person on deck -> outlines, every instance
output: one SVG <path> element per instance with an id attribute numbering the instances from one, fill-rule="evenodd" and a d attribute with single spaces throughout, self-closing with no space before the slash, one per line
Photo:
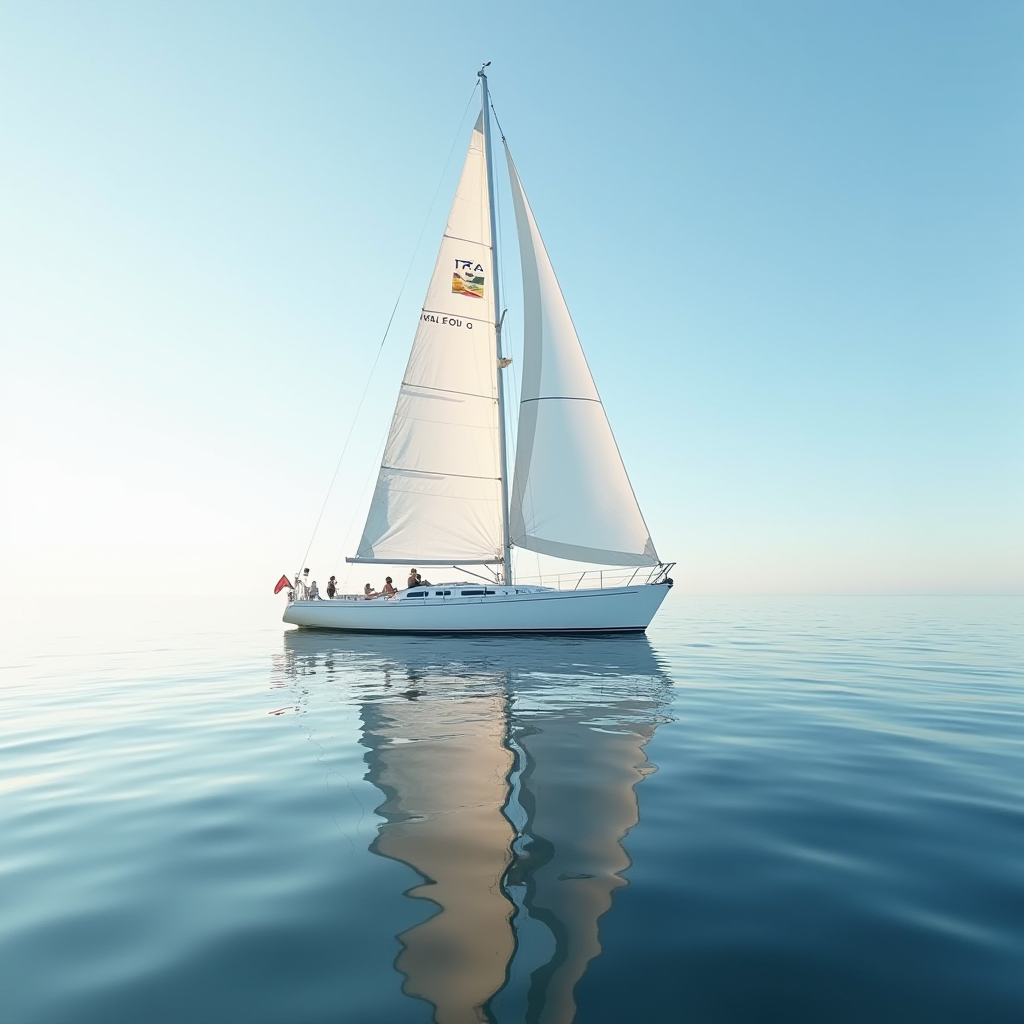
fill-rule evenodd
<path id="1" fill-rule="evenodd" d="M 382 595 L 388 598 L 395 596 L 397 592 L 392 582 L 392 578 L 388 576 L 385 581 L 385 583 L 381 591 Z"/>
<path id="2" fill-rule="evenodd" d="M 427 587 L 432 585 L 429 580 L 424 580 L 418 572 L 416 575 L 416 585 L 419 586 L 427 586 Z"/>
<path id="3" fill-rule="evenodd" d="M 308 600 L 322 600 L 322 599 L 319 593 L 316 581 L 314 581 L 309 585 L 308 596 Z"/>
<path id="4" fill-rule="evenodd" d="M 370 600 L 378 596 L 378 595 L 372 588 L 371 583 L 366 583 L 364 586 L 364 595 L 365 599 Z"/>
<path id="5" fill-rule="evenodd" d="M 337 585 L 336 578 L 333 574 L 328 581 L 326 590 L 328 599 L 334 599 L 337 592 Z"/>
<path id="6" fill-rule="evenodd" d="M 419 584 L 418 575 L 416 569 L 411 567 L 407 583 L 407 587 L 411 589 L 415 587 Z"/>

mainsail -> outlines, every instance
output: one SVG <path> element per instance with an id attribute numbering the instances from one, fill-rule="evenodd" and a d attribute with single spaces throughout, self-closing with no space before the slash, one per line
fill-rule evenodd
<path id="1" fill-rule="evenodd" d="M 654 566 L 660 562 L 630 483 L 580 343 L 510 153 L 506 146 L 522 263 L 524 306 L 524 352 L 519 426 L 510 515 L 511 542 L 517 547 L 565 559 L 612 565 Z"/>
<path id="2" fill-rule="evenodd" d="M 406 369 L 362 538 L 353 562 L 498 563 L 503 561 L 502 463 L 494 311 L 494 262 L 483 112 L 476 123 Z M 513 546 L 565 559 L 610 565 L 655 566 L 660 562 L 635 497 L 577 335 L 515 167 L 506 146 L 522 263 L 524 306 L 524 360 L 515 471 L 509 511 L 509 538 Z"/>
<path id="3" fill-rule="evenodd" d="M 494 322 L 491 291 L 494 281 L 482 113 L 475 127 L 410 354 L 362 538 L 353 561 L 435 563 L 482 563 L 502 561 L 502 512 Z"/>

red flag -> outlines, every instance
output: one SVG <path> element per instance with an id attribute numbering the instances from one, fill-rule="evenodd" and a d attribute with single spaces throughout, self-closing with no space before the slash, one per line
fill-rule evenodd
<path id="1" fill-rule="evenodd" d="M 274 591 L 275 595 L 279 593 L 286 588 L 293 589 L 293 584 L 286 575 L 282 575 L 282 576 L 275 586 Z"/>

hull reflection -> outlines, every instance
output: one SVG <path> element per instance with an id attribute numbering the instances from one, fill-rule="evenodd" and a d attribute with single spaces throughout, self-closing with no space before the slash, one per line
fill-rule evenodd
<path id="1" fill-rule="evenodd" d="M 599 924 L 631 863 L 622 841 L 640 817 L 635 786 L 655 769 L 644 754 L 668 703 L 669 682 L 647 637 L 432 639 L 319 635 L 302 632 L 285 633 L 285 667 L 303 675 L 324 665 L 360 705 L 368 777 L 386 796 L 376 812 L 385 819 L 371 848 L 377 854 L 408 865 L 424 879 L 406 895 L 435 903 L 437 913 L 399 936 L 402 948 L 395 965 L 404 976 L 403 991 L 432 1003 L 437 1024 L 514 1021 L 567 1024 L 575 1017 L 574 990 L 600 949 Z"/>
<path id="2" fill-rule="evenodd" d="M 406 863 L 422 876 L 425 883 L 408 891 L 410 897 L 432 900 L 440 909 L 435 916 L 398 937 L 404 947 L 395 965 L 406 977 L 404 991 L 434 1004 L 436 1020 L 445 1024 L 480 1021 L 478 1011 L 501 986 L 514 949 L 510 921 L 513 910 L 500 885 L 509 864 L 513 829 L 502 812 L 514 759 L 504 740 L 504 695 L 473 696 L 456 692 L 437 697 L 423 696 L 395 702 L 364 705 L 363 718 L 369 777 L 387 796 L 376 812 L 386 818 L 372 847 L 375 853 Z"/>

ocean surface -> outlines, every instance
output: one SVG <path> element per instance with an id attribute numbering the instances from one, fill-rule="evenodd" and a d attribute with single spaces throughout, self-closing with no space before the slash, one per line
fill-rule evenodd
<path id="1" fill-rule="evenodd" d="M 672 594 L 645 638 L 389 639 L 298 632 L 279 623 L 282 599 L 221 601 L 121 598 L 26 601 L 4 607 L 0 686 L 0 1023 L 5 1024 L 536 1022 L 1021 1023 L 1024 1014 L 1024 600 L 1007 598 L 701 599 Z"/>

